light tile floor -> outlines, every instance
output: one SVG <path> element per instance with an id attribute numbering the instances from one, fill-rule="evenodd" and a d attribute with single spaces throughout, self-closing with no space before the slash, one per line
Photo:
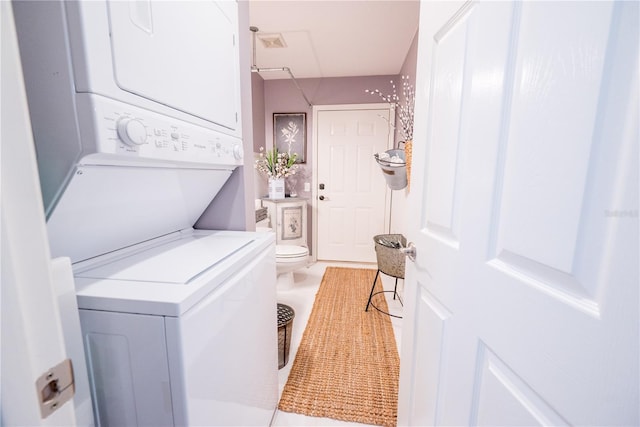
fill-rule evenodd
<path id="1" fill-rule="evenodd" d="M 294 273 L 295 284 L 292 290 L 278 292 L 278 302 L 292 307 L 296 314 L 293 323 L 289 360 L 286 366 L 279 370 L 279 393 L 281 394 L 285 385 L 314 302 L 316 294 L 327 266 L 334 266 L 377 269 L 377 264 L 367 264 L 324 262 L 320 261 Z M 271 425 L 275 427 L 296 426 L 364 426 L 364 424 L 344 422 L 326 418 L 310 417 L 277 410 Z M 402 316 L 402 307 L 398 300 L 392 300 L 392 293 L 385 293 L 390 313 Z M 402 319 L 391 317 L 393 327 L 397 345 L 400 350 L 400 340 Z M 395 279 L 381 273 L 384 290 L 393 290 Z M 401 278 L 398 282 L 398 290 L 402 291 L 404 282 Z M 362 310 L 366 308 L 367 298 L 362 300 Z M 375 315 L 384 315 L 376 311 Z"/>

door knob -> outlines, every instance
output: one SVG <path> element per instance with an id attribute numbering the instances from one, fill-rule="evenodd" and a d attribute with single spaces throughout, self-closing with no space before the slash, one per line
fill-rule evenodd
<path id="1" fill-rule="evenodd" d="M 405 256 L 411 260 L 411 261 L 415 261 L 416 255 L 416 248 L 412 241 L 407 246 L 407 247 L 400 248 L 400 251 L 405 254 Z"/>
<path id="2" fill-rule="evenodd" d="M 326 198 L 322 195 L 320 195 L 319 198 L 319 200 L 323 200 Z"/>

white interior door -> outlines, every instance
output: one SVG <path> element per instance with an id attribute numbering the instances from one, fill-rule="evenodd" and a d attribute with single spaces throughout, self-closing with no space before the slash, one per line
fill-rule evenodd
<path id="1" fill-rule="evenodd" d="M 407 236 L 418 248 L 415 263 L 407 263 L 399 412 L 399 425 L 639 425 L 638 210 L 638 11 L 637 2 L 475 2 L 469 3 L 423 2 L 421 9 L 413 180 L 409 201 L 410 227 Z"/>
<path id="2" fill-rule="evenodd" d="M 68 426 L 93 424 L 93 415 L 81 338 L 75 292 L 69 259 L 51 260 L 46 233 L 44 211 L 37 172 L 35 152 L 28 113 L 11 3 L 1 1 L 2 33 L 1 39 L 2 67 L 2 154 L 1 227 L 0 231 L 2 252 L 1 359 L 1 421 L 4 426 Z M 48 384 L 59 377 L 60 371 L 53 374 L 52 381 L 37 383 L 38 379 L 68 357 L 72 360 L 74 370 L 76 393 L 72 400 L 64 403 Z M 58 409 L 46 417 L 41 416 L 40 400 L 45 400 L 45 413 L 55 405 Z M 68 381 L 62 379 L 57 383 L 62 394 L 66 394 Z"/>
<path id="3" fill-rule="evenodd" d="M 317 259 L 362 262 L 375 262 L 373 236 L 388 231 L 390 194 L 383 175 L 373 156 L 392 147 L 393 134 L 388 122 L 393 119 L 389 105 L 351 106 L 349 110 L 339 109 L 324 109 L 316 112 L 317 178 Z"/>

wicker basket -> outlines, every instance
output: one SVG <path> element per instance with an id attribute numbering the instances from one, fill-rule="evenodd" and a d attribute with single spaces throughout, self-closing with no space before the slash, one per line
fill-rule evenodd
<path id="1" fill-rule="evenodd" d="M 278 303 L 277 306 L 278 332 L 278 368 L 281 369 L 288 363 L 289 357 L 293 320 L 295 316 L 294 310 L 288 305 Z"/>
<path id="2" fill-rule="evenodd" d="M 406 238 L 401 234 L 383 234 L 374 236 L 375 249 L 376 253 L 378 269 L 385 274 L 394 277 L 404 279 L 406 255 L 400 251 L 400 248 L 406 247 Z"/>

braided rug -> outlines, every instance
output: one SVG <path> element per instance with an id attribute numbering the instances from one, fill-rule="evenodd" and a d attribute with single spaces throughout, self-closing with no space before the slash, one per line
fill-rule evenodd
<path id="1" fill-rule="evenodd" d="M 279 410 L 313 416 L 375 425 L 396 426 L 399 371 L 399 357 L 390 318 L 374 309 L 365 312 L 365 308 L 376 270 L 333 267 L 327 267 L 323 278 L 279 404 Z M 388 312 L 385 298 L 381 294 L 374 297 L 377 306 Z"/>

